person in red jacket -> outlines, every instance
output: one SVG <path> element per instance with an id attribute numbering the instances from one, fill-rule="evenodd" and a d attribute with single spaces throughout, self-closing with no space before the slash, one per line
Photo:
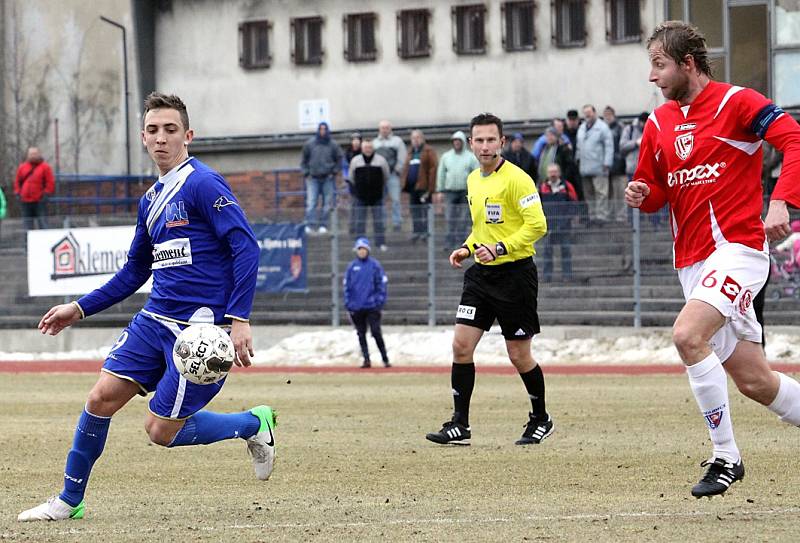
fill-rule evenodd
<path id="1" fill-rule="evenodd" d="M 713 80 L 704 36 L 692 24 L 670 20 L 657 26 L 647 43 L 651 67 L 649 80 L 658 86 L 667 101 L 650 114 L 643 131 L 638 166 L 624 194 L 627 205 L 652 213 L 669 204 L 674 242 L 674 264 L 687 301 L 673 325 L 674 344 L 687 370 L 689 384 L 709 430 L 714 453 L 700 465 L 709 467 L 691 494 L 697 497 L 721 494 L 744 476 L 744 466 L 733 434 L 726 372 L 744 395 L 763 405 L 788 424 L 800 427 L 800 382 L 770 369 L 761 346 L 761 328 L 753 308 L 753 300 L 766 282 L 770 267 L 768 244 L 791 234 L 787 205 L 800 208 L 800 126 L 790 115 L 754 90 Z M 784 152 L 783 169 L 772 194 L 766 219 L 762 222 L 762 139 Z"/>
<path id="2" fill-rule="evenodd" d="M 25 226 L 27 230 L 33 229 L 35 219 L 40 229 L 47 229 L 46 214 L 46 198 L 54 193 L 55 183 L 53 172 L 49 164 L 45 162 L 39 149 L 35 147 L 30 147 L 27 152 L 26 161 L 18 166 L 14 186 L 14 191 L 20 203 Z"/>

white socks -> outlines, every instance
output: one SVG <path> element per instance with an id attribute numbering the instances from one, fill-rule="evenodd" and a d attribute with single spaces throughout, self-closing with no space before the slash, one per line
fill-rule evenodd
<path id="1" fill-rule="evenodd" d="M 714 450 L 714 458 L 721 458 L 734 463 L 740 460 L 740 453 L 734 439 L 728 395 L 727 376 L 716 354 L 712 353 L 701 361 L 687 368 L 689 383 L 701 412 L 706 420 Z M 797 414 L 800 416 L 800 407 Z"/>
<path id="2" fill-rule="evenodd" d="M 795 426 L 800 426 L 800 383 L 797 381 L 779 372 L 776 372 L 780 379 L 780 383 L 777 395 L 774 400 L 767 408 L 777 415 L 782 421 Z"/>

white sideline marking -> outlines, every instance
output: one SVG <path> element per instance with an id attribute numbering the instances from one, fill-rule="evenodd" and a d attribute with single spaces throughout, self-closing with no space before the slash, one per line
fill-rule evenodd
<path id="1" fill-rule="evenodd" d="M 393 520 L 370 522 L 324 523 L 287 523 L 237 524 L 220 527 L 198 527 L 197 531 L 208 532 L 231 529 L 235 530 L 272 529 L 302 529 L 319 527 L 332 528 L 348 528 L 372 526 L 443 524 L 504 523 L 524 521 L 549 521 L 612 520 L 616 518 L 631 519 L 643 518 L 672 519 L 709 517 L 722 515 L 734 521 L 737 517 L 770 516 L 800 513 L 800 507 L 765 510 L 741 510 L 724 512 L 714 511 L 660 512 L 641 511 L 613 513 L 593 513 L 569 515 L 553 515 L 549 516 L 529 515 L 518 517 L 462 518 L 448 518 Z M 109 531 L 116 534 L 135 533 L 148 533 L 171 530 L 171 527 L 160 524 L 154 527 L 141 528 L 137 530 L 114 529 Z M 101 533 L 109 533 L 108 531 L 72 529 L 56 532 L 60 535 L 67 535 Z"/>

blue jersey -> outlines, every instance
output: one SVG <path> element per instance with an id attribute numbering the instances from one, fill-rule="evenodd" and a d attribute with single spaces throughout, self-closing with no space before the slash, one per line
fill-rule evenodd
<path id="1" fill-rule="evenodd" d="M 230 188 L 222 176 L 194 158 L 190 158 L 159 178 L 140 200 L 134 239 L 130 247 L 126 264 L 104 285 L 79 299 L 78 303 L 86 316 L 99 312 L 123 300 L 138 290 L 153 273 L 153 288 L 143 310 L 155 317 L 163 317 L 180 322 L 198 321 L 224 324 L 233 319 L 248 320 L 253 303 L 258 265 L 259 247 L 245 216 Z"/>

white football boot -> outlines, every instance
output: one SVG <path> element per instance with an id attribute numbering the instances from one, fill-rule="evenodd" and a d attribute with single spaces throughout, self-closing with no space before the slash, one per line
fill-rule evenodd
<path id="1" fill-rule="evenodd" d="M 256 476 L 259 480 L 268 480 L 273 470 L 275 459 L 275 443 L 273 431 L 276 425 L 277 417 L 276 413 L 271 407 L 262 405 L 251 409 L 250 411 L 254 416 L 258 417 L 261 423 L 259 430 L 256 434 L 246 440 L 250 456 L 251 455 Z"/>
<path id="2" fill-rule="evenodd" d="M 78 506 L 73 507 L 66 503 L 57 496 L 53 496 L 44 503 L 40 505 L 22 512 L 18 516 L 18 522 L 41 521 L 49 521 L 73 519 L 83 519 L 85 511 L 85 504 L 83 500 Z"/>

